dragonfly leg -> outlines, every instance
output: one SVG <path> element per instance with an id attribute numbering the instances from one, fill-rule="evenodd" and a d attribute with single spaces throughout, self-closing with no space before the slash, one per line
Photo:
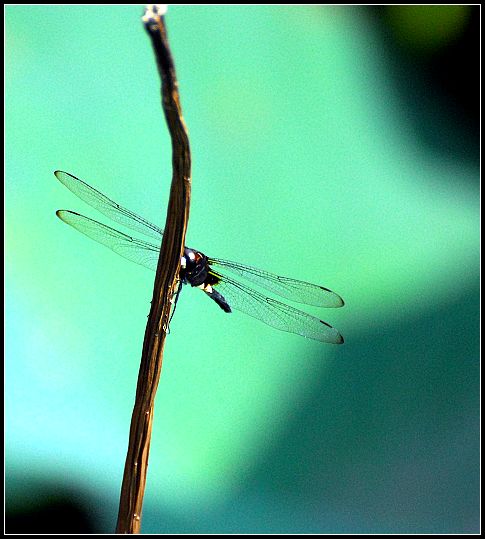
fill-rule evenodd
<path id="1" fill-rule="evenodd" d="M 181 292 L 182 288 L 183 285 L 181 281 L 178 282 L 178 288 L 175 297 L 174 304 L 171 316 L 170 315 L 169 326 L 170 328 L 170 324 L 175 312 L 177 303 Z"/>

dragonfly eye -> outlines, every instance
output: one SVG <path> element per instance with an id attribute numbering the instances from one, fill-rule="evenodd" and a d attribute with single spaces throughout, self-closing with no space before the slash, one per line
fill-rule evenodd
<path id="1" fill-rule="evenodd" d="M 181 258 L 181 267 L 182 269 L 186 269 L 187 263 L 186 259 L 183 255 Z"/>

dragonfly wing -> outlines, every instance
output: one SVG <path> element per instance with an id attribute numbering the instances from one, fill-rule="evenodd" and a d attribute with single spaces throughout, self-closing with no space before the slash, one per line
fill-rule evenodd
<path id="1" fill-rule="evenodd" d="M 150 269 L 156 271 L 160 251 L 160 247 L 150 243 L 133 238 L 101 223 L 71 211 L 67 210 L 60 210 L 55 213 L 61 220 L 95 241 L 107 247 L 124 258 Z"/>
<path id="2" fill-rule="evenodd" d="M 293 333 L 323 342 L 337 344 L 343 343 L 343 339 L 339 332 L 333 327 L 313 316 L 271 298 L 266 297 L 258 292 L 222 274 L 212 271 L 215 277 L 221 280 L 213 286 L 225 299 L 230 307 L 245 313 L 277 329 Z"/>
<path id="3" fill-rule="evenodd" d="M 287 299 L 300 303 L 322 307 L 340 307 L 344 305 L 343 299 L 336 293 L 324 287 L 310 283 L 281 276 L 262 270 L 241 264 L 225 260 L 214 258 L 209 258 L 209 265 L 219 266 L 267 290 Z"/>
<path id="4" fill-rule="evenodd" d="M 151 223 L 135 213 L 120 205 L 110 199 L 80 179 L 66 172 L 56 170 L 55 174 L 56 178 L 80 199 L 112 220 L 129 228 L 136 231 L 153 238 L 159 239 L 163 233 L 162 229 Z"/>

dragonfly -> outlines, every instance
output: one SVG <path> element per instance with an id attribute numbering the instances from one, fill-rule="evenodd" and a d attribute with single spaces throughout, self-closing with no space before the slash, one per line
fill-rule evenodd
<path id="1" fill-rule="evenodd" d="M 342 307 L 345 303 L 340 296 L 326 287 L 278 275 L 243 264 L 206 256 L 200 251 L 185 247 L 181 262 L 179 278 L 182 286 L 186 284 L 199 288 L 217 304 L 225 313 L 231 313 L 233 308 L 265 323 L 274 328 L 326 343 L 341 344 L 345 341 L 339 331 L 327 323 L 303 311 L 270 297 L 254 289 L 253 285 L 290 301 L 319 307 L 334 308 Z M 57 179 L 81 200 L 114 222 L 156 241 L 151 242 L 133 237 L 95 220 L 70 210 L 59 210 L 55 213 L 62 221 L 93 240 L 107 247 L 122 257 L 156 272 L 163 234 L 163 230 L 137 214 L 115 202 L 85 182 L 69 173 L 59 170 L 54 172 Z"/>

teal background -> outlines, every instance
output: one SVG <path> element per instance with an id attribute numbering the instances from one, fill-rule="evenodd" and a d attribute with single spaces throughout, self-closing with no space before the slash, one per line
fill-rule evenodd
<path id="1" fill-rule="evenodd" d="M 227 316 L 197 290 L 184 290 L 171 326 L 157 398 L 142 531 L 165 533 L 248 532 L 303 533 L 478 532 L 479 522 L 479 175 L 477 150 L 456 127 L 455 118 L 438 95 L 425 101 L 407 100 L 374 22 L 363 10 L 350 7 L 170 6 L 167 21 L 193 153 L 193 193 L 187 243 L 213 256 L 230 259 L 327 286 L 342 295 L 347 305 L 339 310 L 308 309 L 339 329 L 347 342 L 338 348 L 279 332 L 239 313 Z M 122 204 L 163 227 L 171 172 L 170 144 L 159 101 L 159 82 L 150 43 L 140 22 L 140 6 L 6 6 L 6 180 L 5 187 L 6 481 L 7 511 L 36 507 L 54 493 L 77 499 L 100 532 L 114 529 L 136 379 L 154 274 L 119 257 L 66 226 L 54 217 L 57 209 L 71 209 L 108 223 L 59 184 L 52 173 L 56 168 L 73 173 Z M 417 77 L 404 83 L 426 96 L 426 82 Z"/>

